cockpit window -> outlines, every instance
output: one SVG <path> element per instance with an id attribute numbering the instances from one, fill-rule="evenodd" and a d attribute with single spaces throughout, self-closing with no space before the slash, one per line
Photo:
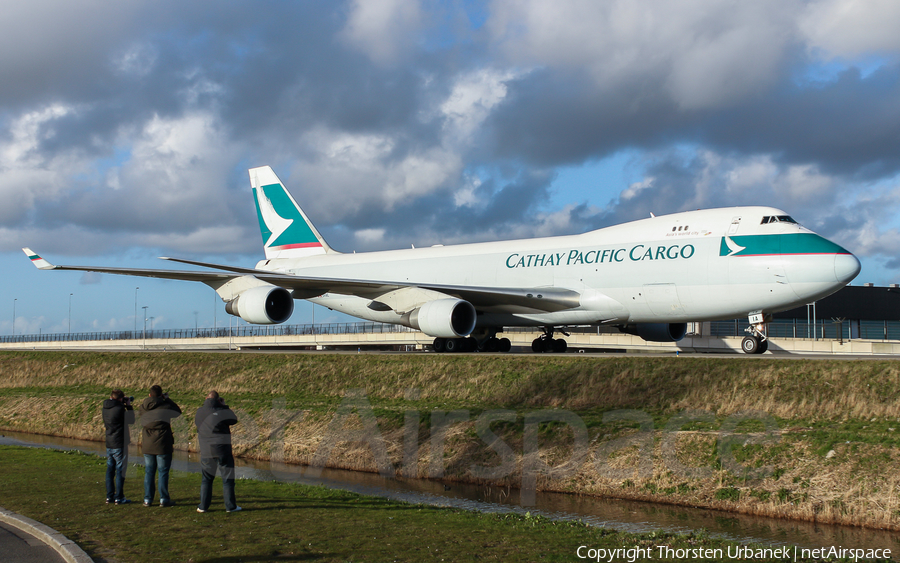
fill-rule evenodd
<path id="1" fill-rule="evenodd" d="M 797 224 L 797 223 L 791 216 L 787 215 L 781 215 L 779 216 L 764 216 L 762 219 L 761 224 L 764 224 L 780 222 L 786 223 Z"/>

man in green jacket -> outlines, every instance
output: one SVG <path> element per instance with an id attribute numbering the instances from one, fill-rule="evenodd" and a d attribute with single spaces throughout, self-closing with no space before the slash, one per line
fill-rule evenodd
<path id="1" fill-rule="evenodd" d="M 142 427 L 142 451 L 145 461 L 144 506 L 151 506 L 156 490 L 155 484 L 157 471 L 161 507 L 175 506 L 175 502 L 171 500 L 168 489 L 168 481 L 174 447 L 174 437 L 170 421 L 180 415 L 182 411 L 176 403 L 169 398 L 159 385 L 153 385 L 149 391 L 149 395 L 140 406 L 140 420 Z"/>

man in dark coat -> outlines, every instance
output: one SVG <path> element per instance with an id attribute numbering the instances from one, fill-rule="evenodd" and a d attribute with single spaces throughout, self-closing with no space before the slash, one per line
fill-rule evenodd
<path id="1" fill-rule="evenodd" d="M 242 510 L 236 503 L 234 485 L 235 476 L 230 427 L 238 422 L 234 413 L 216 391 L 210 391 L 203 405 L 196 412 L 195 419 L 200 449 L 202 478 L 201 482 L 200 501 L 197 511 L 203 513 L 208 510 L 211 502 L 211 491 L 217 468 L 220 468 L 223 484 L 223 493 L 226 512 L 234 512 Z"/>
<path id="2" fill-rule="evenodd" d="M 128 425 L 133 424 L 135 419 L 132 405 L 121 390 L 116 389 L 111 392 L 109 399 L 104 400 L 102 407 L 102 416 L 105 428 L 105 437 L 107 452 L 106 490 L 106 504 L 114 503 L 118 505 L 130 503 L 124 493 L 125 468 L 127 464 L 128 442 Z"/>
<path id="3" fill-rule="evenodd" d="M 142 427 L 142 451 L 145 461 L 144 506 L 151 506 L 155 495 L 155 481 L 157 470 L 161 507 L 175 506 L 175 502 L 171 500 L 168 489 L 169 472 L 174 448 L 174 435 L 169 421 L 180 416 L 182 411 L 176 403 L 169 398 L 159 385 L 154 385 L 150 389 L 148 398 L 144 399 L 140 407 L 140 420 Z"/>

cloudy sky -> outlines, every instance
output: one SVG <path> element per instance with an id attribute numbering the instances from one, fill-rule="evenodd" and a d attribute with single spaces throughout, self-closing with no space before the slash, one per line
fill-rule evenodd
<path id="1" fill-rule="evenodd" d="M 19 248 L 28 245 L 55 263 L 167 268 L 154 256 L 175 256 L 250 266 L 262 255 L 246 168 L 271 164 L 334 248 L 356 251 L 576 233 L 629 220 L 690 209 L 751 204 L 772 204 L 861 257 L 863 270 L 856 282 L 900 282 L 900 2 L 893 0 L 610 0 L 519 0 L 419 2 L 412 0 L 273 2 L 34 2 L 9 4 L 0 14 L 0 256 L 3 269 L 0 333 L 11 334 L 14 307 L 17 333 L 66 332 L 72 303 L 71 330 L 128 330 L 141 323 L 145 304 L 158 329 L 228 323 L 211 290 L 201 284 L 34 270 Z M 312 308 L 300 301 L 292 322 L 308 322 Z M 319 308 L 316 322 L 336 318 Z"/>

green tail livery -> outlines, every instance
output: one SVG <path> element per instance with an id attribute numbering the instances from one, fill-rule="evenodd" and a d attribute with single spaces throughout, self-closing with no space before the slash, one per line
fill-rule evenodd
<path id="1" fill-rule="evenodd" d="M 286 258 L 297 258 L 333 252 L 294 200 L 272 169 L 267 166 L 249 170 L 251 183 L 266 256 L 267 259 Z"/>

